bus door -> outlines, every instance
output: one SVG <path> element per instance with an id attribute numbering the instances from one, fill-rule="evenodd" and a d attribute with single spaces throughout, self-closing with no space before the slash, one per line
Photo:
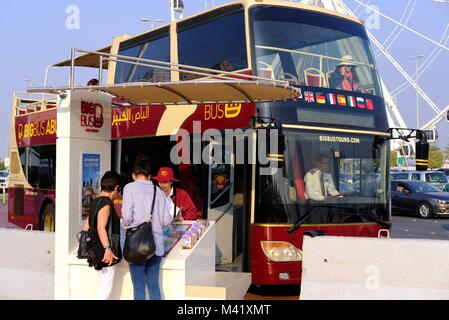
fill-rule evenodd
<path id="1" fill-rule="evenodd" d="M 217 161 L 216 155 L 211 154 L 212 158 L 208 166 L 208 199 L 207 203 L 208 211 L 208 219 L 216 222 L 216 264 L 231 264 L 233 261 L 233 236 L 234 214 L 233 198 L 234 190 L 234 154 L 223 150 L 222 154 L 219 157 L 220 161 Z"/>
<path id="2" fill-rule="evenodd" d="M 24 163 L 25 165 L 24 171 L 30 185 L 32 189 L 28 189 L 24 188 L 23 207 L 23 212 L 24 220 L 25 224 L 32 223 L 34 228 L 41 229 L 40 212 L 37 204 L 36 203 L 37 190 L 34 188 L 38 187 L 39 179 L 38 161 L 39 157 L 34 148 L 30 146 L 26 148 L 25 153 L 26 158 Z"/>

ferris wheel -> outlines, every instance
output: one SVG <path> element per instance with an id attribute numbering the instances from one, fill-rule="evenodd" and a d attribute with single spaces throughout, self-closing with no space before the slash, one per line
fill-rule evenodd
<path id="1" fill-rule="evenodd" d="M 406 90 L 412 87 L 426 103 L 424 107 L 429 111 L 433 118 L 423 125 L 418 125 L 417 129 L 425 130 L 429 131 L 428 137 L 430 141 L 435 140 L 436 136 L 435 129 L 436 124 L 443 119 L 449 120 L 449 104 L 440 108 L 425 91 L 422 87 L 418 85 L 417 76 L 424 73 L 435 61 L 442 54 L 449 54 L 449 23 L 441 28 L 442 35 L 439 41 L 432 39 L 416 30 L 408 25 L 414 13 L 416 12 L 418 0 L 404 0 L 404 7 L 402 15 L 400 18 L 391 17 L 377 8 L 372 0 L 279 0 L 284 1 L 293 2 L 320 7 L 357 18 L 362 19 L 368 15 L 376 14 L 379 19 L 384 19 L 393 23 L 394 27 L 389 33 L 385 40 L 380 41 L 367 25 L 367 32 L 369 37 L 375 48 L 374 54 L 377 58 L 383 55 L 394 67 L 403 79 L 403 83 L 395 88 L 391 88 L 387 81 L 381 81 L 385 97 L 388 118 L 390 127 L 400 128 L 415 127 L 417 125 L 407 125 L 398 107 L 397 101 L 397 97 Z M 432 43 L 434 48 L 413 74 L 409 74 L 402 66 L 398 59 L 394 57 L 390 50 L 394 44 L 404 32 L 410 32 L 414 34 L 422 40 Z M 449 6 L 449 0 L 432 0 L 433 2 Z M 214 6 L 215 0 L 204 0 L 206 9 L 209 5 Z M 391 143 L 395 149 L 399 147 L 398 142 Z M 175 3 L 183 0 L 169 0 Z M 348 6 L 349 2 L 353 6 L 353 10 Z M 409 150 L 413 151 L 413 147 Z"/>
<path id="2" fill-rule="evenodd" d="M 435 127 L 443 119 L 449 120 L 449 106 L 438 106 L 418 83 L 418 75 L 423 75 L 441 54 L 449 55 L 449 23 L 441 28 L 441 38 L 437 40 L 432 39 L 419 31 L 409 26 L 410 21 L 417 9 L 418 0 L 403 0 L 404 5 L 403 14 L 399 17 L 392 17 L 383 12 L 375 6 L 375 1 L 369 0 L 279 0 L 305 4 L 319 7 L 334 11 L 360 19 L 375 14 L 380 20 L 384 19 L 391 22 L 394 26 L 385 39 L 381 42 L 376 35 L 367 25 L 367 33 L 374 47 L 374 54 L 377 58 L 384 56 L 403 79 L 402 83 L 394 88 L 386 81 L 381 80 L 384 93 L 389 124 L 393 128 L 407 128 L 414 127 L 426 131 L 429 142 L 434 142 L 437 136 Z M 404 32 L 411 32 L 421 40 L 433 44 L 433 49 L 421 63 L 414 73 L 410 74 L 403 68 L 400 62 L 391 52 L 391 48 Z M 433 118 L 425 124 L 407 125 L 398 106 L 397 97 L 409 88 L 413 88 L 425 103 L 424 107 Z M 392 149 L 401 150 L 404 156 L 411 156 L 414 152 L 414 144 L 409 144 L 402 141 L 393 140 L 391 144 Z M 431 0 L 437 4 L 449 6 L 449 0 Z M 206 9 L 210 3 L 214 7 L 214 0 L 204 0 Z M 414 58 L 424 58 L 422 55 Z"/>
<path id="3" fill-rule="evenodd" d="M 413 127 L 407 125 L 398 107 L 397 101 L 397 97 L 411 86 L 425 102 L 425 109 L 431 113 L 433 118 L 423 125 L 419 125 L 419 129 L 425 130 L 431 142 L 435 141 L 437 137 L 435 128 L 437 123 L 444 119 L 449 120 L 449 106 L 442 108 L 438 106 L 418 83 L 417 79 L 417 75 L 422 74 L 430 67 L 441 54 L 449 54 L 449 48 L 447 45 L 449 41 L 449 23 L 443 28 L 441 38 L 437 41 L 408 26 L 409 21 L 415 11 L 418 0 L 408 0 L 404 8 L 402 16 L 398 18 L 391 17 L 372 5 L 372 0 L 290 0 L 290 2 L 296 2 L 320 7 L 332 10 L 347 15 L 361 19 L 374 13 L 380 19 L 385 19 L 393 23 L 394 27 L 389 33 L 385 40 L 381 41 L 369 30 L 367 30 L 368 36 L 375 47 L 374 54 L 376 58 L 382 55 L 389 61 L 403 78 L 403 82 L 395 88 L 390 88 L 388 83 L 382 80 L 382 84 L 387 108 L 387 114 L 390 127 L 402 128 Z M 422 40 L 432 43 L 434 49 L 426 57 L 414 74 L 410 74 L 402 67 L 400 62 L 391 54 L 390 50 L 393 45 L 400 37 L 403 32 L 410 32 L 414 34 Z M 409 144 L 402 141 L 392 141 L 392 149 L 399 150 L 404 157 L 411 156 L 414 152 L 414 144 Z M 449 5 L 449 1 L 445 0 L 432 0 L 435 2 L 440 2 Z M 352 10 L 348 7 L 349 2 L 354 5 Z M 418 56 L 414 58 L 421 58 L 424 56 Z"/>

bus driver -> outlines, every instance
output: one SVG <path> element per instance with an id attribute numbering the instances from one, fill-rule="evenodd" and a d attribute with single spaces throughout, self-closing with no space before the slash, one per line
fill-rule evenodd
<path id="1" fill-rule="evenodd" d="M 326 200 L 331 197 L 340 197 L 344 195 L 337 191 L 331 174 L 328 173 L 330 162 L 330 158 L 324 154 L 319 154 L 316 160 L 316 167 L 310 170 L 305 176 L 304 181 L 305 183 L 306 199 L 314 201 L 318 201 L 322 202 Z"/>

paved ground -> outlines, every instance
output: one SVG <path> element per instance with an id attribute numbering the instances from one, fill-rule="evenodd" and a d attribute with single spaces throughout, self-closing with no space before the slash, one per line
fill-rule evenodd
<path id="1" fill-rule="evenodd" d="M 2 199 L 0 194 L 0 228 L 16 228 L 18 227 L 8 222 L 7 211 L 8 205 L 7 201 L 5 205 L 2 204 Z"/>
<path id="2" fill-rule="evenodd" d="M 449 218 L 444 218 L 422 219 L 412 215 L 408 216 L 393 216 L 392 237 L 395 238 L 426 239 L 432 239 L 449 240 Z"/>
<path id="3" fill-rule="evenodd" d="M 422 219 L 412 215 L 407 216 L 393 216 L 392 221 L 392 237 L 395 238 L 423 239 L 430 239 L 449 240 L 449 218 L 444 218 Z M 244 298 L 247 300 L 297 300 L 299 297 L 299 287 L 289 287 L 285 288 L 281 287 L 274 287 L 270 288 L 251 288 Z"/>
<path id="4" fill-rule="evenodd" d="M 420 219 L 420 218 L 411 215 L 409 216 L 393 216 L 392 223 L 393 221 L 392 234 L 393 239 L 394 238 L 427 239 L 432 239 L 449 240 L 449 218 Z M 299 287 L 252 287 L 244 298 L 247 300 L 297 300 L 299 297 Z M 7 222 L 7 205 L 2 205 L 0 197 L 0 228 L 18 228 L 14 225 Z"/>

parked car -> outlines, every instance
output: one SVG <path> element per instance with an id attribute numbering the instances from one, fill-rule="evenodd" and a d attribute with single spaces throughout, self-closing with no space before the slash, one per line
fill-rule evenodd
<path id="1" fill-rule="evenodd" d="M 442 191 L 446 188 L 449 188 L 449 186 L 446 187 L 449 182 L 448 178 L 443 172 L 439 171 L 404 171 L 402 172 L 394 172 L 390 174 L 392 180 L 405 180 L 422 181 L 427 182 L 438 188 Z"/>
<path id="2" fill-rule="evenodd" d="M 449 216 L 449 193 L 442 191 L 431 184 L 423 181 L 396 180 L 391 182 L 391 195 L 392 209 L 393 213 L 414 213 L 423 218 L 430 218 L 434 216 Z"/>
<path id="3" fill-rule="evenodd" d="M 404 171 L 402 172 L 391 172 L 390 177 L 391 175 L 391 180 L 408 180 L 409 178 L 409 173 L 408 171 Z"/>
<path id="4" fill-rule="evenodd" d="M 438 171 L 442 172 L 447 176 L 449 176 L 449 168 L 442 168 L 437 170 Z"/>
<path id="5" fill-rule="evenodd" d="M 8 187 L 8 180 L 9 176 L 7 172 L 3 171 L 0 171 L 0 192 L 2 188 L 7 189 Z"/>

